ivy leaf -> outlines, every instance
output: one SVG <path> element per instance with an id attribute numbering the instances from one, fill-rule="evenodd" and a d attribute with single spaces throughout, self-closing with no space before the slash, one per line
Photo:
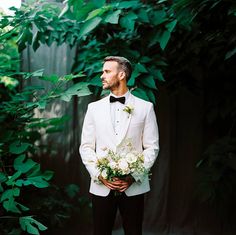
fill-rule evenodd
<path id="1" fill-rule="evenodd" d="M 25 217 L 20 217 L 19 220 L 20 225 L 23 231 L 25 231 L 29 233 L 30 234 L 39 235 L 39 229 L 40 231 L 44 231 L 48 228 L 47 227 L 43 225 L 43 224 L 36 220 L 31 217 L 33 216 L 23 216 Z"/>
<path id="2" fill-rule="evenodd" d="M 11 153 L 16 154 L 20 154 L 26 151 L 29 146 L 31 146 L 31 144 L 22 142 L 20 141 L 16 141 L 12 143 L 9 147 L 10 154 Z"/>
<path id="3" fill-rule="evenodd" d="M 16 172 L 14 172 L 16 173 L 11 176 L 9 176 L 9 178 L 7 182 L 5 183 L 8 185 L 14 185 L 15 184 L 15 180 L 21 176 L 22 172 L 18 171 Z"/>
<path id="4" fill-rule="evenodd" d="M 78 38 L 82 38 L 83 36 L 87 34 L 98 26 L 102 20 L 102 18 L 100 17 L 97 17 L 93 18 L 89 20 L 88 20 L 83 24 L 79 33 Z"/>
<path id="5" fill-rule="evenodd" d="M 0 192 L 3 192 L 4 190 L 2 186 L 2 182 L 3 183 L 7 180 L 7 176 L 2 172 L 0 172 Z"/>
<path id="6" fill-rule="evenodd" d="M 53 172 L 51 171 L 45 171 L 44 173 L 38 172 L 38 168 L 36 176 L 33 172 L 31 175 L 27 175 L 27 178 L 25 179 L 20 179 L 16 181 L 16 185 L 20 187 L 23 185 L 25 186 L 32 185 L 38 188 L 45 188 L 49 186 L 50 184 L 46 181 L 48 181 L 52 178 L 53 174 Z"/>
<path id="7" fill-rule="evenodd" d="M 0 202 L 3 202 L 3 206 L 6 210 L 7 211 L 8 211 L 16 213 L 21 213 L 21 212 L 17 207 L 17 202 L 15 202 L 15 198 L 13 197 L 16 197 L 20 195 L 20 189 L 18 188 L 11 188 L 13 189 L 8 189 L 2 193 Z"/>
<path id="8" fill-rule="evenodd" d="M 0 183 L 2 183 L 6 181 L 7 180 L 7 176 L 4 174 L 6 173 L 0 172 Z"/>
<path id="9" fill-rule="evenodd" d="M 17 157 L 14 161 L 14 169 L 23 173 L 26 173 L 27 172 L 34 167 L 37 163 L 32 160 L 33 159 L 28 159 L 25 161 L 26 156 L 25 155 L 21 155 Z"/>
<path id="10" fill-rule="evenodd" d="M 113 24 L 118 24 L 120 13 L 121 15 L 121 10 L 116 10 L 118 11 L 113 12 L 110 14 L 106 16 L 105 21 L 105 22 Z"/>

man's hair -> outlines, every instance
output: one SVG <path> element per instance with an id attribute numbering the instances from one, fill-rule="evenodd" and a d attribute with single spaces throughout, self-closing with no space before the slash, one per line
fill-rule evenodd
<path id="1" fill-rule="evenodd" d="M 118 63 L 119 67 L 119 69 L 123 70 L 125 73 L 126 77 L 126 81 L 128 81 L 130 79 L 132 72 L 132 66 L 130 61 L 124 57 L 116 56 L 107 56 L 106 58 L 105 56 L 104 63 L 108 61 L 114 61 Z"/>

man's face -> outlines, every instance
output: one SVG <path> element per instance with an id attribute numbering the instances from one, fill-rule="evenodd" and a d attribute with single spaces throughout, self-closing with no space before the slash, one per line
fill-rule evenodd
<path id="1" fill-rule="evenodd" d="M 108 61 L 104 63 L 103 68 L 103 72 L 101 76 L 102 81 L 103 89 L 108 89 L 113 90 L 119 87 L 120 83 L 119 74 L 120 72 L 118 66 L 119 66 L 117 62 L 115 61 Z"/>

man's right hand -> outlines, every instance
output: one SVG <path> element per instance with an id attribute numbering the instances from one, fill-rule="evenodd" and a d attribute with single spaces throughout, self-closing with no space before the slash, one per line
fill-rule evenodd
<path id="1" fill-rule="evenodd" d="M 116 190 L 117 191 L 122 192 L 129 188 L 129 187 L 134 181 L 134 179 L 132 178 L 128 178 L 127 176 L 127 180 L 122 180 L 118 178 L 114 178 L 114 180 L 112 181 L 108 181 L 110 180 L 104 179 L 101 175 L 98 177 L 101 182 L 107 187 L 112 190 Z M 132 177 L 131 175 L 130 177 Z"/>

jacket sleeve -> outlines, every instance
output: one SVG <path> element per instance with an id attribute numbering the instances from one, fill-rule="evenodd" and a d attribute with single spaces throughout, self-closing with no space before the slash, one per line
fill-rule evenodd
<path id="1" fill-rule="evenodd" d="M 143 149 L 144 161 L 144 167 L 149 171 L 153 165 L 158 155 L 159 151 L 159 134 L 157 122 L 156 117 L 153 106 L 153 104 L 152 104 L 147 108 L 149 108 L 145 119 L 143 131 L 142 140 Z M 132 175 L 137 182 L 142 182 L 144 176 L 133 173 Z"/>
<path id="2" fill-rule="evenodd" d="M 159 151 L 159 134 L 157 122 L 156 117 L 153 106 L 153 104 L 151 104 L 151 106 L 147 114 L 145 121 L 143 133 L 143 146 L 144 152 L 143 150 L 144 158 L 144 165 L 146 169 L 150 170 L 150 169 L 153 165 L 158 155 Z"/>
<path id="3" fill-rule="evenodd" d="M 90 175 L 93 180 L 96 180 L 100 173 L 96 166 L 97 158 L 95 150 L 96 131 L 94 122 L 91 110 L 91 106 L 89 105 L 85 116 L 82 130 L 80 150 L 80 154 L 83 162 Z"/>

